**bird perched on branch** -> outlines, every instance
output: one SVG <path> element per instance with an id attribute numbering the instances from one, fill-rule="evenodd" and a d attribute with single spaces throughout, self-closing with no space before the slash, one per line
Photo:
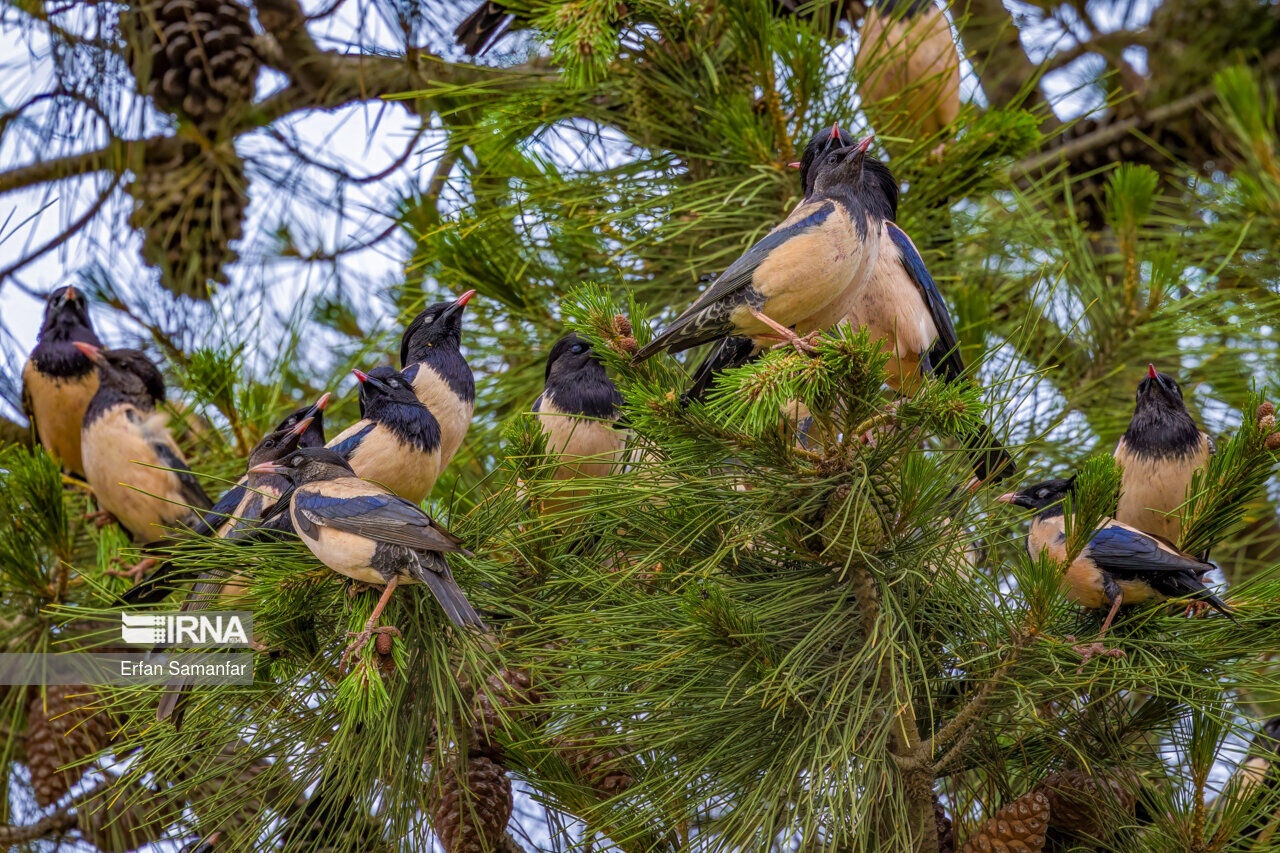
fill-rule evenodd
<path id="1" fill-rule="evenodd" d="M 302 409 L 285 419 L 281 427 L 262 439 L 250 454 L 250 470 L 223 500 L 240 494 L 233 507 L 215 518 L 225 519 L 218 529 L 207 534 L 226 539 L 243 525 L 255 522 L 272 509 L 293 484 L 281 474 L 252 471 L 254 467 L 270 464 L 297 450 L 305 440 L 307 446 L 323 446 L 313 444 L 312 428 L 328 398 L 327 394 L 314 406 Z M 201 575 L 180 608 L 184 612 L 206 609 L 237 593 L 244 582 L 239 575 L 228 577 L 228 572 L 212 571 Z M 136 604 L 159 600 L 168 590 L 165 586 L 182 578 L 167 562 L 149 578 L 125 594 L 125 603 Z M 158 704 L 156 718 L 161 722 L 170 718 L 176 728 L 180 728 L 185 700 L 191 685 L 183 677 L 170 685 Z M 323 442 L 322 427 L 319 438 Z"/>
<path id="2" fill-rule="evenodd" d="M 358 478 L 347 463 L 329 448 L 310 448 L 297 451 L 279 461 L 251 467 L 251 473 L 287 475 L 294 485 L 289 502 L 280 501 L 275 511 L 288 512 L 298 536 L 321 562 L 331 569 L 356 581 L 387 586 L 367 622 L 343 654 L 342 664 L 359 653 L 375 633 L 398 633 L 395 628 L 376 626 L 398 583 L 424 582 L 454 625 L 484 628 L 480 618 L 453 577 L 444 553 L 468 553 L 457 538 L 436 524 L 423 510 L 373 483 Z"/>
<path id="3" fill-rule="evenodd" d="M 380 366 L 367 373 L 353 369 L 358 382 L 361 419 L 333 438 L 327 446 L 344 459 L 359 477 L 378 483 L 400 497 L 415 503 L 421 502 L 430 492 L 441 470 L 441 430 L 436 418 L 418 399 L 412 387 L 400 372 L 388 366 Z"/>
<path id="4" fill-rule="evenodd" d="M 158 369 L 142 352 L 131 349 L 104 350 L 93 344 L 77 341 L 74 345 L 96 365 L 100 384 L 85 413 L 80 437 L 85 476 L 103 511 L 113 516 L 139 545 L 158 542 L 168 535 L 165 527 L 195 523 L 197 511 L 210 509 L 211 502 L 192 473 L 167 427 L 167 417 L 155 407 L 165 398 L 165 383 Z M 155 561 L 147 558 L 129 572 L 137 580 Z"/>
<path id="5" fill-rule="evenodd" d="M 554 479 L 561 480 L 607 476 L 623 459 L 626 441 L 625 429 L 620 426 L 622 398 L 590 344 L 574 333 L 569 333 L 553 345 L 546 364 L 544 390 L 532 406 L 547 440 L 548 453 L 556 458 L 557 465 Z M 571 491 L 557 491 L 554 512 L 572 507 L 577 495 Z M 544 504 L 544 511 L 553 509 Z"/>
<path id="6" fill-rule="evenodd" d="M 879 244 L 871 238 L 881 230 L 878 216 L 865 202 L 864 161 L 872 136 L 855 145 L 827 151 L 812 166 L 813 191 L 786 219 L 724 271 L 693 304 L 635 356 L 634 361 L 644 360 L 662 350 L 677 352 L 731 335 L 750 337 L 757 347 L 781 341 L 811 352 L 813 346 L 801 336 L 820 333 L 836 324 L 847 312 L 874 257 Z"/>
<path id="7" fill-rule="evenodd" d="M 194 535 L 227 538 L 262 519 L 291 485 L 287 478 L 277 475 L 255 474 L 246 472 L 235 485 L 228 489 L 208 511 L 198 513 L 191 529 Z M 298 448 L 324 445 L 323 412 L 331 396 L 326 392 L 313 404 L 296 410 L 285 418 L 256 444 L 249 454 L 247 468 L 273 460 Z M 130 606 L 154 603 L 163 599 L 184 576 L 172 562 L 165 562 L 150 576 L 122 594 L 120 604 Z"/>
<path id="8" fill-rule="evenodd" d="M 1070 599 L 1084 607 L 1106 612 L 1099 636 L 1106 633 L 1121 606 L 1183 598 L 1204 603 L 1233 619 L 1228 606 L 1206 586 L 1201 577 L 1214 567 L 1180 551 L 1169 542 L 1111 518 L 1103 518 L 1079 556 L 1067 566 L 1064 579 Z M 1026 545 L 1033 558 L 1044 552 L 1064 563 L 1066 559 L 1066 544 L 1064 502 L 1076 482 L 1072 479 L 1054 479 L 1028 486 L 1021 491 L 1002 495 L 1000 502 L 1036 511 Z M 1099 643 L 1075 648 L 1087 660 L 1095 654 L 1122 655 L 1118 651 L 1106 649 Z"/>
<path id="9" fill-rule="evenodd" d="M 85 412 L 98 387 L 98 374 L 94 363 L 74 344 L 78 342 L 100 347 L 101 342 L 93 329 L 85 295 L 71 286 L 66 286 L 52 291 L 46 302 L 43 322 L 38 334 L 37 343 L 23 369 L 23 407 L 40 443 L 48 453 L 58 459 L 67 472 L 78 477 L 84 474 L 81 456 L 81 429 Z"/>
<path id="10" fill-rule="evenodd" d="M 472 371 L 461 351 L 462 316 L 465 307 L 476 291 L 468 290 L 451 302 L 441 302 L 428 306 L 412 320 L 403 334 L 400 355 L 404 378 L 412 384 L 416 396 L 438 421 L 441 439 L 440 469 L 446 467 L 456 453 L 464 439 L 474 412 L 475 384 Z"/>
<path id="11" fill-rule="evenodd" d="M 1176 542 L 1181 532 L 1180 506 L 1188 499 L 1193 476 L 1216 450 L 1212 438 L 1201 430 L 1186 409 L 1181 389 L 1176 381 L 1149 364 L 1147 375 L 1138 385 L 1134 412 L 1128 428 L 1116 447 L 1114 458 L 1122 467 L 1121 491 L 1116 516 L 1119 521 Z"/>
<path id="12" fill-rule="evenodd" d="M 960 57 L 946 17 L 933 0 L 878 0 L 869 7 L 859 32 L 859 48 L 855 57 L 854 72 L 862 105 L 879 133 L 892 137 L 931 137 L 940 133 L 954 121 L 959 113 Z M 939 155 L 944 141 L 934 152 Z"/>

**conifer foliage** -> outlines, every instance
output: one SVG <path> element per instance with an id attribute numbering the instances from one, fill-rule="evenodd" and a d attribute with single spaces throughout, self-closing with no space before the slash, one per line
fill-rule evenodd
<path id="1" fill-rule="evenodd" d="M 946 11 L 971 70 L 974 90 L 948 128 L 915 134 L 897 110 L 892 134 L 873 149 L 901 183 L 896 222 L 914 240 L 953 317 L 966 373 L 947 382 L 929 375 L 899 397 L 885 385 L 889 354 L 866 328 L 833 327 L 807 353 L 783 346 L 721 373 L 701 400 L 684 395 L 704 349 L 635 363 L 633 357 L 716 276 L 795 207 L 804 192 L 790 164 L 817 130 L 875 131 L 852 74 L 863 3 L 487 1 L 455 47 L 452 31 L 473 9 L 399 0 L 324 4 L 276 0 L 167 0 L 151 3 L 4 6 L 53 43 L 57 89 L 5 115 L 0 142 L 33 132 L 25 113 L 56 100 L 44 138 L 104 143 L 0 168 L 0 194 L 104 173 L 103 199 L 64 235 L 110 226 L 150 272 L 132 279 L 99 264 L 77 277 L 112 345 L 143 344 L 166 368 L 169 427 L 210 495 L 236 482 L 250 448 L 287 413 L 326 390 L 337 392 L 324 416 L 331 436 L 364 414 L 342 377 L 397 358 L 401 330 L 427 304 L 477 289 L 463 322 L 463 349 L 478 379 L 473 423 L 425 506 L 467 547 L 448 562 L 487 630 L 455 628 L 422 587 L 398 588 L 382 617 L 389 626 L 346 667 L 342 653 L 379 598 L 337 576 L 291 536 L 205 538 L 175 533 L 162 555 L 183 586 L 203 572 L 231 580 L 218 607 L 254 611 L 253 684 L 192 689 L 178 726 L 156 720 L 159 686 L 13 686 L 0 691 L 0 763 L 8 772 L 0 841 L 37 851 L 71 840 L 87 850 L 495 851 L 1240 851 L 1268 849 L 1280 812 L 1274 717 L 1280 714 L 1280 517 L 1277 512 L 1280 172 L 1275 5 L 1237 0 L 1240 27 L 1209 13 L 1214 3 L 1166 0 L 1144 21 L 1126 3 L 1034 4 L 1016 19 L 998 1 L 970 0 Z M 996 499 L 1028 482 L 1077 475 L 1064 522 L 1067 557 L 1078 558 L 1116 507 L 1123 474 L 1111 456 L 1149 362 L 1179 379 L 1190 414 L 1217 442 L 1181 505 L 1181 549 L 1216 561 L 1209 579 L 1233 613 L 1187 619 L 1183 603 L 1126 606 L 1104 638 L 1120 655 L 1080 660 L 1102 619 L 1072 603 L 1061 563 L 1025 549 L 1029 514 Z M 93 522 L 93 495 L 14 426 L 0 444 L 0 637 L 4 652 L 102 651 L 118 641 L 120 566 L 145 556 L 115 524 Z M 589 343 L 621 396 L 615 427 L 626 447 L 595 475 L 566 481 L 533 408 L 552 343 L 570 330 Z M 370 101 L 416 127 L 403 155 L 380 177 L 303 150 L 294 125 Z M 303 247 L 292 211 L 354 212 L 357 187 L 404 178 L 374 205 L 387 230 L 359 243 L 404 257 L 393 284 L 362 281 L 324 246 Z M 968 438 L 984 425 L 1015 452 L 1019 481 L 974 483 Z M 1070 42 L 1038 49 L 1031 35 L 1071 14 Z M 282 317 L 271 269 L 304 269 Z M 372 146 L 389 141 L 382 115 L 361 125 Z M 21 286 L 20 266 L 0 271 L 0 287 Z M 0 243 L 22 226 L 0 215 Z M 76 133 L 92 118 L 107 137 Z M 431 170 L 414 168 L 427 139 Z"/>

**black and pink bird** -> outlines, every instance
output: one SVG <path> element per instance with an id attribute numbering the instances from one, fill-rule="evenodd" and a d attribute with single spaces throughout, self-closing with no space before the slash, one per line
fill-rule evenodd
<path id="1" fill-rule="evenodd" d="M 440 468 L 446 467 L 461 446 L 469 427 L 474 412 L 475 384 L 473 373 L 461 349 L 462 321 L 465 307 L 475 294 L 475 290 L 468 290 L 452 301 L 435 303 L 422 310 L 408 325 L 402 337 L 400 354 L 403 377 L 411 384 L 418 399 L 430 412 L 439 425 L 441 439 Z"/>

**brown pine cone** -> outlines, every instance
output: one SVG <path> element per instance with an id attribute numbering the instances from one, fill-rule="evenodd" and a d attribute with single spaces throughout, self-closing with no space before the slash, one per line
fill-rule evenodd
<path id="1" fill-rule="evenodd" d="M 1048 798 L 1040 790 L 1034 790 L 1000 809 L 990 818 L 973 832 L 961 849 L 961 853 L 1040 853 L 1044 848 L 1050 811 Z"/>
<path id="2" fill-rule="evenodd" d="M 501 749 L 495 741 L 496 735 L 505 729 L 505 721 L 511 720 L 513 713 L 538 705 L 543 697 L 535 687 L 530 671 L 518 668 L 505 668 L 486 680 L 484 688 L 475 691 L 472 703 L 472 721 L 468 744 L 471 750 L 497 758 L 501 758 Z"/>
<path id="3" fill-rule="evenodd" d="M 239 257 L 229 244 L 242 236 L 246 205 L 244 164 L 229 144 L 207 149 L 195 143 L 187 143 L 169 160 L 148 162 L 127 189 L 134 202 L 129 224 L 143 232 L 143 259 L 160 269 L 162 284 L 172 292 L 207 300 L 210 282 L 227 283 L 225 267 Z"/>
<path id="4" fill-rule="evenodd" d="M 85 766 L 77 763 L 104 748 L 110 740 L 109 730 L 111 723 L 106 713 L 93 710 L 91 706 L 97 697 L 88 687 L 81 685 L 50 685 L 43 692 L 35 691 L 28 708 L 27 727 L 27 753 L 35 799 L 40 806 L 46 807 L 58 801 L 83 775 Z M 69 763 L 77 766 L 60 769 Z"/>
<path id="5" fill-rule="evenodd" d="M 1105 841 L 1111 835 L 1117 823 L 1116 818 L 1117 813 L 1133 814 L 1136 803 L 1134 794 L 1118 774 L 1090 775 L 1078 770 L 1068 770 L 1047 775 L 1036 789 L 1046 795 L 1050 806 L 1049 825 L 1051 829 Z"/>
<path id="6" fill-rule="evenodd" d="M 622 751 L 613 747 L 600 744 L 596 738 L 588 734 L 575 737 L 560 737 L 555 740 L 556 752 L 586 786 L 592 788 L 601 799 L 607 799 L 628 790 L 634 780 L 624 765 L 625 756 Z"/>
<path id="7" fill-rule="evenodd" d="M 511 785 L 502 766 L 485 756 L 475 755 L 468 759 L 465 766 L 465 783 L 459 779 L 458 768 L 452 761 L 438 770 L 433 781 L 430 805 L 434 830 L 446 853 L 497 853 L 500 849 L 513 806 Z"/>
<path id="8" fill-rule="evenodd" d="M 122 17 L 122 30 L 128 46 L 128 57 L 140 91 L 150 95 L 162 111 L 183 115 L 192 120 L 206 135 L 215 136 L 229 107 L 250 102 L 261 62 L 252 45 L 253 33 L 249 9 L 235 0 L 149 0 L 132 4 L 132 9 Z"/>
<path id="9" fill-rule="evenodd" d="M 938 853 L 954 853 L 955 845 L 953 824 L 935 791 L 934 800 L 934 814 L 938 844 Z"/>

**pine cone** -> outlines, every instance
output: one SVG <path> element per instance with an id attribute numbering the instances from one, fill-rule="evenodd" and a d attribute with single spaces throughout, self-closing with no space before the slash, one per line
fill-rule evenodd
<path id="1" fill-rule="evenodd" d="M 105 713 L 96 712 L 90 707 L 97 697 L 88 687 L 81 685 L 52 685 L 45 688 L 43 696 L 37 691 L 30 702 L 27 720 L 27 749 L 28 761 L 36 802 L 44 808 L 58 801 L 80 778 L 86 768 L 82 765 L 61 769 L 62 765 L 75 764 L 104 748 L 109 741 L 110 720 Z"/>
<path id="2" fill-rule="evenodd" d="M 624 755 L 620 750 L 599 743 L 597 739 L 589 735 L 568 738 L 564 737 L 555 739 L 556 753 L 573 771 L 585 785 L 593 789 L 601 799 L 607 799 L 626 791 L 633 782 L 633 778 L 624 766 Z"/>
<path id="3" fill-rule="evenodd" d="M 513 807 L 511 785 L 503 767 L 486 756 L 475 755 L 468 759 L 465 769 L 465 787 L 458 776 L 458 769 L 452 761 L 436 773 L 430 805 L 434 829 L 446 853 L 495 853 L 499 850 Z"/>
<path id="4" fill-rule="evenodd" d="M 1044 848 L 1050 811 L 1048 798 L 1040 790 L 1034 790 L 1002 808 L 983 824 L 974 831 L 961 849 L 961 853 L 1040 853 Z"/>
<path id="5" fill-rule="evenodd" d="M 1136 802 L 1134 795 L 1117 774 L 1090 775 L 1078 770 L 1069 770 L 1047 775 L 1036 789 L 1046 794 L 1050 807 L 1049 824 L 1051 829 L 1104 841 L 1110 836 L 1116 824 L 1114 817 L 1116 811 L 1133 814 Z"/>
<path id="6" fill-rule="evenodd" d="M 172 292 L 202 299 L 209 298 L 209 281 L 226 284 L 225 266 L 238 258 L 229 242 L 241 238 L 246 206 L 244 164 L 229 144 L 207 149 L 195 143 L 184 143 L 174 156 L 164 161 L 148 161 L 139 175 L 127 188 L 135 203 L 129 224 L 143 232 L 143 257 L 161 270 L 162 284 Z"/>
<path id="7" fill-rule="evenodd" d="M 122 29 L 129 47 L 128 58 L 141 92 L 151 95 L 159 109 L 188 117 L 207 135 L 215 136 L 229 106 L 250 102 L 261 61 L 252 46 L 253 31 L 249 9 L 234 0 L 151 0 L 136 4 L 122 19 Z"/>
<path id="8" fill-rule="evenodd" d="M 955 845 L 953 824 L 939 798 L 935 792 L 934 799 L 934 813 L 936 829 L 938 840 L 938 853 L 954 853 Z"/>
<path id="9" fill-rule="evenodd" d="M 494 740 L 495 736 L 505 728 L 504 719 L 509 721 L 514 711 L 540 704 L 542 696 L 534 686 L 531 674 L 527 670 L 516 668 L 506 668 L 486 679 L 486 689 L 475 691 L 472 706 L 473 715 L 468 744 L 471 750 L 496 758 L 501 758 L 501 749 Z"/>

